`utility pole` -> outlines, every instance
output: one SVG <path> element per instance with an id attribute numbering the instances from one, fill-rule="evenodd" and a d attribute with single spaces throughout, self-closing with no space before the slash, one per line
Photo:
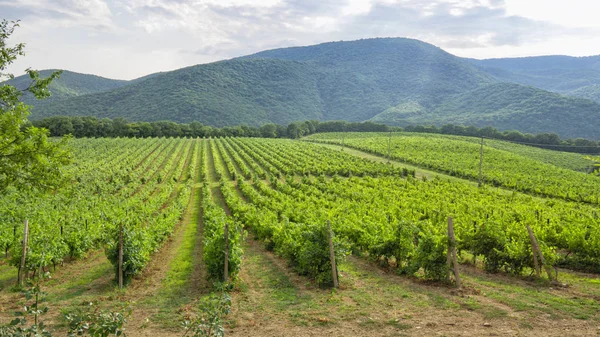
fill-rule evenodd
<path id="1" fill-rule="evenodd" d="M 479 175 L 479 180 L 478 187 L 481 187 L 483 183 L 483 172 L 482 168 L 483 164 L 483 151 L 484 139 L 482 135 L 481 139 L 480 152 Z"/>

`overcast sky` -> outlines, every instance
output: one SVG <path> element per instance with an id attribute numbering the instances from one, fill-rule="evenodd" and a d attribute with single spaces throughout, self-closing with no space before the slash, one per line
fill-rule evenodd
<path id="1" fill-rule="evenodd" d="M 21 24 L 9 42 L 25 42 L 27 57 L 22 57 L 8 69 L 19 75 L 27 66 L 37 69 L 58 68 L 120 79 L 130 79 L 152 73 L 244 55 L 272 48 L 307 45 L 323 42 L 374 37 L 410 37 L 434 44 L 458 56 L 484 58 L 557 54 L 583 56 L 600 54 L 600 0 L 294 0 L 0 0 L 0 19 L 21 19 Z"/>

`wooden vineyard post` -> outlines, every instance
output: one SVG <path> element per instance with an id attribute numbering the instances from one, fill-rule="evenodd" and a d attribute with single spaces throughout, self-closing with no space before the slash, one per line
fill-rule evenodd
<path id="1" fill-rule="evenodd" d="M 23 244 L 21 260 L 18 272 L 18 279 L 17 281 L 19 286 L 23 285 L 25 271 L 26 261 L 26 257 L 28 241 L 29 228 L 28 224 L 28 220 L 25 220 L 24 225 L 24 231 Z"/>
<path id="2" fill-rule="evenodd" d="M 330 258 L 332 270 L 332 275 L 334 289 L 339 287 L 337 268 L 335 258 L 335 253 L 333 243 L 333 233 L 331 229 L 331 224 L 329 220 L 327 221 L 328 227 L 328 236 L 329 246 Z"/>
<path id="3" fill-rule="evenodd" d="M 224 230 L 224 241 L 225 245 L 224 258 L 224 282 L 228 282 L 229 277 L 229 273 L 228 268 L 229 270 L 229 264 L 228 260 L 229 258 L 229 246 L 228 229 L 228 225 L 229 224 L 225 223 Z"/>
<path id="4" fill-rule="evenodd" d="M 535 271 L 538 278 L 540 277 L 541 271 L 538 260 L 537 253 L 537 242 L 530 226 L 526 224 L 526 227 L 528 231 L 529 236 L 532 247 L 533 260 L 534 264 Z"/>
<path id="5" fill-rule="evenodd" d="M 17 226 L 15 225 L 13 225 L 13 240 L 17 239 L 16 238 L 17 230 Z M 5 254 L 5 258 L 8 258 L 8 254 L 9 248 L 7 244 Z"/>
<path id="6" fill-rule="evenodd" d="M 483 183 L 483 172 L 482 168 L 483 164 L 483 151 L 484 139 L 485 138 L 481 137 L 480 154 L 479 173 L 479 178 L 478 187 L 481 187 Z"/>
<path id="7" fill-rule="evenodd" d="M 547 273 L 548 277 L 551 282 L 555 280 L 553 273 L 552 268 L 546 264 L 543 254 L 540 248 L 536 238 L 530 226 L 526 225 L 532 245 L 532 250 L 534 261 L 534 266 L 536 270 L 536 275 L 541 278 L 541 269 L 543 266 Z"/>
<path id="8" fill-rule="evenodd" d="M 390 130 L 388 141 L 388 157 L 387 155 L 388 162 L 389 164 L 391 157 L 391 139 L 392 133 Z"/>
<path id="9" fill-rule="evenodd" d="M 120 224 L 119 236 L 118 253 L 118 285 L 120 289 L 123 288 L 123 226 L 124 225 Z"/>
<path id="10" fill-rule="evenodd" d="M 473 257 L 472 260 L 473 266 L 476 266 L 477 264 L 477 255 L 475 251 L 475 243 L 473 243 L 472 252 Z M 473 228 L 473 234 L 475 235 L 477 231 L 477 223 L 478 222 L 474 221 Z"/>
<path id="11" fill-rule="evenodd" d="M 448 217 L 448 239 L 449 237 L 448 246 L 447 258 L 448 268 L 448 273 L 447 277 L 449 281 L 452 271 L 455 279 L 456 287 L 460 288 L 461 284 L 458 266 L 456 251 L 456 239 L 454 234 L 453 221 L 452 217 Z"/>

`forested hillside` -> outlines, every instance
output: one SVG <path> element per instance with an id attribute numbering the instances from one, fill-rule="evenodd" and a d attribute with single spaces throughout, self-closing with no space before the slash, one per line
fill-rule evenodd
<path id="1" fill-rule="evenodd" d="M 516 129 L 522 132 L 532 133 L 555 132 L 562 136 L 571 135 L 592 139 L 599 139 L 597 119 L 600 115 L 600 105 L 589 100 L 568 97 L 542 90 L 532 87 L 509 83 L 496 83 L 464 93 L 446 101 L 433 111 L 424 112 L 416 109 L 408 109 L 391 111 L 387 112 L 397 125 L 423 124 L 428 123 L 438 124 L 453 123 L 480 126 L 493 125 L 501 130 Z"/>
<path id="2" fill-rule="evenodd" d="M 570 92 L 569 95 L 572 96 L 589 99 L 597 102 L 600 103 L 600 84 L 594 84 L 596 85 L 591 85 L 583 87 L 580 88 Z"/>
<path id="3" fill-rule="evenodd" d="M 99 117 L 123 117 L 137 121 L 149 121 L 168 120 L 180 122 L 198 121 L 213 126 L 238 125 L 242 124 L 259 125 L 271 122 L 282 123 L 295 120 L 322 119 L 322 107 L 316 80 L 316 71 L 313 65 L 290 61 L 276 60 L 232 60 L 190 67 L 154 76 L 143 81 L 107 92 L 74 98 L 64 102 L 54 102 L 45 106 L 39 110 L 34 109 L 36 119 L 53 115 L 89 115 Z"/>
<path id="4" fill-rule="evenodd" d="M 559 56 L 542 56 L 538 57 L 512 58 L 507 58 L 480 60 L 470 60 L 475 64 L 501 81 L 512 82 L 534 86 L 543 89 L 567 94 L 571 91 L 576 90 L 589 85 L 600 84 L 600 56 L 581 57 Z"/>
<path id="5" fill-rule="evenodd" d="M 62 100 L 73 97 L 99 92 L 111 90 L 128 84 L 129 81 L 109 79 L 94 75 L 84 74 L 63 70 L 60 78 L 53 81 L 49 86 L 52 95 L 49 99 L 42 101 L 37 100 L 31 95 L 24 96 L 24 102 L 31 105 L 42 105 L 49 102 Z M 18 89 L 22 90 L 31 85 L 31 80 L 28 75 L 22 75 L 6 82 L 14 86 Z M 40 71 L 40 77 L 47 77 L 57 69 L 45 70 Z"/>
<path id="6" fill-rule="evenodd" d="M 183 123 L 197 122 L 216 127 L 240 125 L 259 126 L 268 123 L 286 124 L 300 120 L 322 120 L 371 121 L 393 125 L 435 124 L 439 126 L 446 123 L 494 127 L 504 131 L 512 129 L 524 132 L 553 132 L 564 138 L 583 137 L 597 139 L 600 126 L 600 104 L 582 98 L 571 98 L 539 89 L 543 88 L 595 100 L 598 91 L 594 83 L 600 84 L 598 57 L 580 58 L 557 57 L 487 60 L 480 61 L 463 59 L 452 55 L 435 46 L 416 40 L 400 38 L 378 38 L 346 42 L 332 42 L 311 46 L 270 50 L 240 58 L 189 67 L 169 72 L 152 74 L 129 82 L 109 80 L 93 76 L 65 72 L 53 89 L 54 98 L 45 102 L 27 102 L 34 105 L 32 119 L 39 119 L 56 115 L 125 118 L 131 121 L 153 121 L 168 120 Z M 529 86 L 506 83 L 525 83 Z"/>
<path id="7" fill-rule="evenodd" d="M 448 96 L 470 90 L 493 81 L 492 77 L 460 59 L 432 45 L 411 39 L 368 39 L 349 42 L 335 42 L 306 47 L 277 49 L 248 56 L 248 58 L 273 58 L 315 63 L 320 71 L 319 88 L 325 105 L 326 117 L 333 120 L 338 119 L 356 121 L 368 119 L 388 108 L 407 101 L 415 101 L 427 108 L 431 108 L 438 105 Z"/>
<path id="8" fill-rule="evenodd" d="M 364 121 L 402 100 L 415 99 L 429 107 L 436 106 L 445 97 L 472 89 L 491 81 L 491 77 L 479 71 L 474 67 L 432 45 L 410 39 L 374 39 L 301 48 L 254 55 L 249 57 L 190 67 L 158 75 L 113 91 L 73 99 L 66 102 L 46 105 L 35 111 L 35 118 L 57 115 L 91 115 L 99 117 L 126 117 L 132 120 L 152 121 L 166 119 L 182 122 L 198 121 L 216 126 L 244 124 L 257 125 L 269 122 L 282 123 L 305 119 Z M 288 53 L 278 60 L 277 53 Z"/>

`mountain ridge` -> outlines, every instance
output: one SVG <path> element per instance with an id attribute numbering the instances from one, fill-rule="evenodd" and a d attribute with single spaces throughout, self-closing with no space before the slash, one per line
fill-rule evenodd
<path id="1" fill-rule="evenodd" d="M 600 69 L 595 71 L 596 56 L 584 58 L 542 56 L 541 60 L 552 67 L 565 63 L 570 67 L 556 68 L 531 67 L 524 70 L 522 64 L 534 62 L 536 57 L 524 58 L 476 60 L 457 57 L 440 48 L 418 40 L 402 38 L 375 38 L 354 41 L 328 42 L 312 46 L 273 49 L 237 58 L 192 66 L 168 72 L 151 74 L 142 79 L 111 83 L 117 87 L 68 97 L 62 96 L 46 102 L 34 104 L 32 119 L 56 115 L 92 115 L 98 117 L 124 117 L 133 121 L 172 120 L 178 122 L 198 121 L 207 125 L 220 126 L 245 124 L 256 126 L 267 123 L 286 124 L 295 120 L 344 120 L 357 122 L 371 120 L 396 125 L 420 123 L 461 123 L 477 125 L 488 123 L 495 127 L 529 132 L 534 129 L 544 132 L 554 132 L 564 137 L 590 136 L 599 128 L 600 104 L 584 99 L 595 94 L 596 80 L 600 85 Z M 539 87 L 538 82 L 561 94 L 553 94 Z M 565 98 L 564 94 L 580 95 L 586 98 Z M 523 86 L 496 85 L 504 82 L 516 83 Z M 522 113 L 538 118 L 522 119 Z M 493 112 L 488 109 L 490 104 L 498 105 Z M 536 127 L 523 125 L 524 120 Z M 519 98 L 525 92 L 529 98 Z M 560 108 L 567 115 L 561 117 Z M 582 79 L 581 71 L 588 77 Z"/>

